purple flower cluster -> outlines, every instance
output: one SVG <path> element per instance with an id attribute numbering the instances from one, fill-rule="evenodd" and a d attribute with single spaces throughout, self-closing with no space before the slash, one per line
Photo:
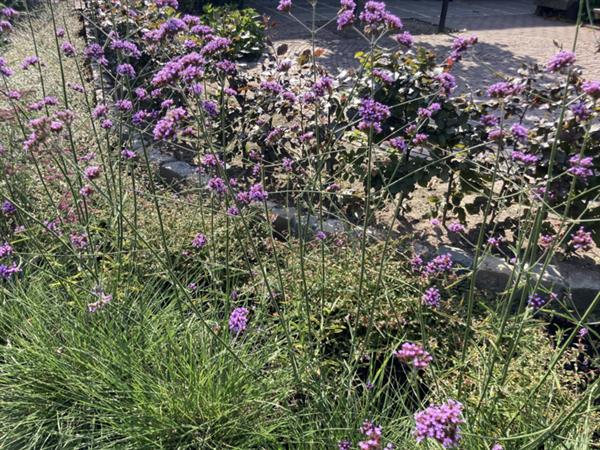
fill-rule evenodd
<path id="1" fill-rule="evenodd" d="M 352 0 L 340 0 L 340 9 L 338 13 L 337 22 L 337 28 L 339 31 L 355 22 L 355 13 L 356 3 Z"/>
<path id="2" fill-rule="evenodd" d="M 535 310 L 539 309 L 547 303 L 547 299 L 537 293 L 536 293 L 534 294 L 533 294 L 528 297 L 528 301 L 527 303 L 529 307 Z"/>
<path id="3" fill-rule="evenodd" d="M 514 161 L 520 162 L 528 166 L 532 166 L 537 164 L 540 158 L 538 156 L 523 152 L 518 150 L 511 151 L 511 159 Z"/>
<path id="4" fill-rule="evenodd" d="M 454 40 L 452 46 L 452 50 L 450 56 L 450 60 L 457 62 L 462 58 L 463 53 L 467 51 L 467 50 L 478 42 L 478 36 L 471 36 L 469 37 L 459 37 Z"/>
<path id="5" fill-rule="evenodd" d="M 382 450 L 383 446 L 382 439 L 382 428 L 376 425 L 369 420 L 365 420 L 360 429 L 360 431 L 365 437 L 363 441 L 358 442 L 358 450 Z M 390 442 L 385 446 L 385 450 L 392 450 L 395 448 Z"/>
<path id="6" fill-rule="evenodd" d="M 575 233 L 570 240 L 569 244 L 575 251 L 579 250 L 586 251 L 590 249 L 592 245 L 593 241 L 591 234 L 591 232 L 587 232 L 582 225 Z"/>
<path id="7" fill-rule="evenodd" d="M 76 250 L 83 250 L 88 247 L 89 244 L 87 235 L 83 233 L 72 233 L 70 236 L 70 241 L 73 246 Z"/>
<path id="8" fill-rule="evenodd" d="M 207 243 L 207 239 L 205 235 L 201 233 L 198 233 L 194 238 L 191 243 L 191 245 L 195 248 L 199 249 L 204 247 Z"/>
<path id="9" fill-rule="evenodd" d="M 410 32 L 406 31 L 395 35 L 391 38 L 399 44 L 409 48 L 414 44 L 414 38 Z"/>
<path id="10" fill-rule="evenodd" d="M 415 435 L 418 443 L 428 438 L 433 439 L 440 443 L 445 448 L 449 448 L 456 447 L 460 441 L 461 437 L 460 430 L 460 425 L 464 423 L 462 416 L 462 404 L 454 400 L 448 400 L 447 402 L 439 405 L 434 404 L 422 411 L 415 414 L 415 420 L 416 424 Z"/>
<path id="11" fill-rule="evenodd" d="M 176 132 L 176 127 L 179 122 L 187 117 L 187 112 L 183 107 L 179 107 L 168 111 L 163 119 L 159 120 L 155 126 L 153 132 L 154 139 L 157 140 L 166 139 L 175 136 Z"/>
<path id="12" fill-rule="evenodd" d="M 512 125 L 510 129 L 512 134 L 515 139 L 522 141 L 526 141 L 528 137 L 529 130 L 524 126 L 520 124 L 517 123 Z"/>
<path id="13" fill-rule="evenodd" d="M 569 51 L 561 50 L 550 59 L 546 66 L 546 69 L 551 72 L 556 72 L 566 67 L 570 66 L 574 64 L 576 60 L 576 56 L 573 52 Z"/>
<path id="14" fill-rule="evenodd" d="M 573 114 L 575 118 L 580 121 L 585 121 L 591 117 L 592 111 L 588 107 L 583 101 L 579 101 L 572 104 L 569 109 Z"/>
<path id="15" fill-rule="evenodd" d="M 579 155 L 574 155 L 569 159 L 569 163 L 570 167 L 567 171 L 573 176 L 581 178 L 585 180 L 593 175 L 593 171 L 592 169 L 594 165 L 592 157 L 583 157 Z"/>
<path id="16" fill-rule="evenodd" d="M 403 362 L 412 366 L 417 369 L 426 369 L 433 359 L 431 355 L 426 351 L 425 351 L 421 345 L 409 342 L 402 343 L 401 349 L 394 352 L 394 356 Z"/>
<path id="17" fill-rule="evenodd" d="M 596 99 L 600 98 L 600 81 L 594 81 L 590 80 L 582 83 L 582 88 L 585 93 L 590 96 Z"/>
<path id="18" fill-rule="evenodd" d="M 426 277 L 430 277 L 447 273 L 451 270 L 453 266 L 453 262 L 451 254 L 447 253 L 445 254 L 439 255 L 434 258 L 421 268 L 422 275 Z"/>
<path id="19" fill-rule="evenodd" d="M 129 56 L 138 60 L 142 55 L 140 51 L 136 45 L 132 42 L 124 40 L 114 39 L 116 40 L 111 41 L 110 47 L 114 50 L 121 50 L 124 55 Z"/>
<path id="20" fill-rule="evenodd" d="M 94 313 L 100 309 L 104 308 L 107 304 L 111 302 L 113 298 L 111 294 L 105 294 L 101 289 L 97 288 L 92 292 L 98 299 L 98 300 L 87 305 L 88 312 Z"/>
<path id="21" fill-rule="evenodd" d="M 378 134 L 382 131 L 381 122 L 389 118 L 391 114 L 389 107 L 374 100 L 369 98 L 363 99 L 359 108 L 359 114 L 361 118 L 358 128 L 362 130 L 367 130 L 372 127 Z"/>
<path id="22" fill-rule="evenodd" d="M 433 308 L 439 307 L 441 300 L 441 294 L 438 288 L 434 287 L 430 287 L 432 288 L 428 288 L 422 296 L 422 301 L 423 305 Z"/>
<path id="23" fill-rule="evenodd" d="M 523 85 L 506 82 L 498 82 L 488 87 L 487 92 L 488 96 L 495 98 L 504 98 L 513 95 L 517 95 L 523 91 L 524 87 Z"/>
<path id="24" fill-rule="evenodd" d="M 233 331 L 234 333 L 238 334 L 246 330 L 247 327 L 249 310 L 244 307 L 238 307 L 233 310 L 230 315 L 229 322 L 229 330 Z"/>
<path id="25" fill-rule="evenodd" d="M 382 29 L 400 29 L 403 25 L 400 19 L 396 16 L 387 11 L 385 3 L 371 0 L 366 2 L 364 9 L 359 16 L 360 20 L 365 24 L 365 33 L 373 33 Z"/>
<path id="26" fill-rule="evenodd" d="M 443 72 L 435 77 L 439 84 L 442 94 L 447 96 L 455 89 L 457 85 L 456 80 L 454 76 L 447 72 Z"/>

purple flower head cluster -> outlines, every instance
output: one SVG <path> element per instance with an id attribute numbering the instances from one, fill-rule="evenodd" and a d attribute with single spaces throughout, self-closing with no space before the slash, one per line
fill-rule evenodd
<path id="1" fill-rule="evenodd" d="M 451 254 L 447 253 L 445 254 L 439 255 L 434 258 L 421 268 L 422 275 L 426 277 L 430 277 L 447 273 L 451 270 L 453 266 L 453 262 Z"/>
<path id="2" fill-rule="evenodd" d="M 217 117 L 219 113 L 219 109 L 217 103 L 211 100 L 206 100 L 202 102 L 202 107 L 205 112 L 211 117 Z"/>
<path id="3" fill-rule="evenodd" d="M 570 167 L 567 171 L 573 176 L 581 178 L 585 180 L 593 175 L 593 169 L 592 169 L 594 165 L 592 157 L 583 157 L 579 155 L 574 155 L 569 159 L 569 163 Z"/>
<path id="4" fill-rule="evenodd" d="M 276 82 L 278 81 L 262 80 L 259 87 L 263 90 L 274 94 L 278 94 L 282 92 L 283 88 L 280 83 Z"/>
<path id="5" fill-rule="evenodd" d="M 481 124 L 485 126 L 491 126 L 489 127 L 497 126 L 499 123 L 499 117 L 492 115 L 487 114 L 489 115 L 483 115 L 480 120 Z"/>
<path id="6" fill-rule="evenodd" d="M 70 57 L 71 57 L 75 56 L 76 52 L 76 50 L 74 46 L 69 42 L 68 41 L 64 41 L 61 45 L 61 49 L 65 56 Z"/>
<path id="7" fill-rule="evenodd" d="M 337 28 L 339 31 L 355 22 L 355 12 L 356 4 L 354 0 L 340 0 L 340 9 L 338 13 L 337 22 Z"/>
<path id="8" fill-rule="evenodd" d="M 22 70 L 28 70 L 29 67 L 32 66 L 39 64 L 42 65 L 40 58 L 36 56 L 27 56 L 23 61 L 20 66 Z"/>
<path id="9" fill-rule="evenodd" d="M 573 114 L 579 121 L 585 121 L 591 117 L 592 111 L 588 107 L 583 101 L 579 101 L 572 104 L 569 109 Z"/>
<path id="10" fill-rule="evenodd" d="M 365 436 L 365 440 L 358 443 L 358 448 L 361 450 L 377 450 L 381 449 L 382 428 L 372 423 L 371 421 L 365 420 L 359 431 Z"/>
<path id="11" fill-rule="evenodd" d="M 586 251 L 590 249 L 592 245 L 593 241 L 591 234 L 591 232 L 587 232 L 582 225 L 575 233 L 570 240 L 569 244 L 575 251 L 579 250 Z"/>
<path id="12" fill-rule="evenodd" d="M 0 247 L 0 259 L 4 258 L 8 256 L 12 255 L 13 251 L 12 247 L 8 242 L 4 242 Z"/>
<path id="13" fill-rule="evenodd" d="M 529 307 L 535 310 L 539 309 L 547 303 L 547 299 L 537 293 L 536 293 L 534 294 L 533 294 L 528 297 L 528 301 L 527 303 Z"/>
<path id="14" fill-rule="evenodd" d="M 401 137 L 397 137 L 389 140 L 389 143 L 391 147 L 403 153 L 407 150 L 408 146 L 405 139 Z"/>
<path id="15" fill-rule="evenodd" d="M 105 294 L 101 289 L 97 288 L 91 293 L 99 298 L 98 300 L 87 305 L 88 312 L 93 313 L 103 308 L 112 301 L 113 297 L 109 294 Z"/>
<path id="16" fill-rule="evenodd" d="M 374 100 L 369 98 L 363 99 L 359 108 L 359 114 L 361 118 L 358 128 L 362 130 L 367 130 L 372 127 L 378 133 L 382 132 L 381 122 L 389 118 L 391 114 L 389 107 Z"/>
<path id="17" fill-rule="evenodd" d="M 277 5 L 277 10 L 281 12 L 287 12 L 291 11 L 292 5 L 292 1 L 290 0 L 280 0 L 278 6 Z"/>
<path id="18" fill-rule="evenodd" d="M 416 425 L 415 434 L 417 442 L 421 442 L 428 438 L 433 439 L 440 443 L 445 448 L 449 448 L 456 447 L 460 441 L 461 437 L 460 430 L 460 425 L 464 423 L 462 416 L 462 404 L 454 400 L 448 400 L 447 402 L 439 405 L 434 404 L 422 411 L 415 414 L 415 419 Z"/>
<path id="19" fill-rule="evenodd" d="M 10 279 L 15 273 L 19 273 L 21 272 L 21 268 L 16 265 L 16 263 L 12 263 L 11 265 L 4 264 L 0 264 L 0 279 L 5 280 L 5 281 Z"/>
<path id="20" fill-rule="evenodd" d="M 488 96 L 494 98 L 504 98 L 513 95 L 517 95 L 523 91 L 524 86 L 520 84 L 515 84 L 507 82 L 499 82 L 495 83 L 488 87 L 487 92 Z"/>
<path id="21" fill-rule="evenodd" d="M 70 241 L 74 248 L 78 250 L 82 250 L 88 247 L 89 242 L 88 241 L 87 235 L 83 233 L 72 233 L 70 236 Z"/>
<path id="22" fill-rule="evenodd" d="M 374 68 L 372 72 L 373 77 L 379 80 L 384 83 L 388 84 L 392 84 L 394 81 L 394 77 L 393 73 L 387 70 L 382 69 L 378 68 Z"/>
<path id="23" fill-rule="evenodd" d="M 451 232 L 456 233 L 460 233 L 465 231 L 465 227 L 461 223 L 457 221 L 452 221 L 448 226 L 448 230 Z"/>
<path id="24" fill-rule="evenodd" d="M 183 80 L 190 83 L 204 74 L 204 66 L 206 61 L 202 55 L 196 52 L 192 52 L 169 61 L 154 75 L 151 81 L 152 85 L 157 86 L 163 86 L 172 83 L 177 80 Z"/>
<path id="25" fill-rule="evenodd" d="M 514 161 L 520 162 L 527 166 L 533 166 L 537 164 L 540 158 L 538 156 L 517 150 L 511 151 L 511 159 Z"/>
<path id="26" fill-rule="evenodd" d="M 249 310 L 244 307 L 238 307 L 233 310 L 230 315 L 229 322 L 229 330 L 237 334 L 239 334 L 246 330 L 247 327 Z"/>
<path id="27" fill-rule="evenodd" d="M 248 190 L 249 200 L 252 202 L 262 202 L 268 199 L 268 194 L 264 189 L 261 183 L 258 183 L 251 186 L 249 192 Z"/>
<path id="28" fill-rule="evenodd" d="M 227 50 L 231 44 L 231 40 L 227 38 L 219 37 L 215 37 L 201 48 L 200 53 L 203 56 L 208 56 L 216 54 Z"/>
<path id="29" fill-rule="evenodd" d="M 441 300 L 441 294 L 438 288 L 434 287 L 430 287 L 432 288 L 428 288 L 422 296 L 422 301 L 423 305 L 433 308 L 439 307 Z"/>
<path id="30" fill-rule="evenodd" d="M 426 351 L 425 351 L 421 345 L 409 342 L 402 343 L 401 349 L 394 352 L 394 356 L 403 362 L 412 366 L 417 369 L 426 369 L 433 359 L 431 355 Z"/>
<path id="31" fill-rule="evenodd" d="M 2 203 L 1 208 L 2 213 L 7 216 L 13 215 L 15 214 L 17 210 L 15 206 L 12 202 L 8 200 L 4 200 Z"/>
<path id="32" fill-rule="evenodd" d="M 207 184 L 207 188 L 212 192 L 216 194 L 222 195 L 223 194 L 227 191 L 227 187 L 223 179 L 219 177 L 214 177 L 209 180 Z"/>
<path id="33" fill-rule="evenodd" d="M 412 47 L 414 43 L 414 38 L 410 32 L 406 31 L 395 35 L 391 38 L 399 44 L 404 46 L 408 48 Z"/>
<path id="34" fill-rule="evenodd" d="M 100 175 L 101 170 L 99 166 L 89 166 L 85 168 L 83 172 L 85 177 L 89 180 L 97 179 Z"/>
<path id="35" fill-rule="evenodd" d="M 538 244 L 542 249 L 546 249 L 550 247 L 554 241 L 554 236 L 550 235 L 540 235 L 539 239 L 538 240 Z"/>
<path id="36" fill-rule="evenodd" d="M 338 443 L 338 450 L 350 450 L 352 446 L 352 444 L 350 441 L 346 440 L 343 440 Z"/>
<path id="37" fill-rule="evenodd" d="M 6 61 L 4 58 L 0 57 L 0 74 L 4 76 L 5 77 L 11 77 L 14 73 L 14 71 L 8 66 Z"/>
<path id="38" fill-rule="evenodd" d="M 198 233 L 194 238 L 191 243 L 191 245 L 195 248 L 199 249 L 204 247 L 207 243 L 207 239 L 205 235 L 201 233 Z"/>
<path id="39" fill-rule="evenodd" d="M 323 76 L 318 80 L 315 83 L 312 88 L 313 91 L 316 97 L 323 97 L 327 94 L 331 94 L 333 87 L 333 79 L 327 76 Z"/>
<path id="40" fill-rule="evenodd" d="M 469 37 L 459 37 L 454 40 L 452 45 L 452 49 L 450 59 L 457 62 L 462 58 L 463 53 L 467 51 L 467 50 L 478 42 L 477 36 L 471 36 Z"/>
<path id="41" fill-rule="evenodd" d="M 455 89 L 457 85 L 456 80 L 454 76 L 447 72 L 443 72 L 435 77 L 439 84 L 442 94 L 448 96 Z"/>
<path id="42" fill-rule="evenodd" d="M 166 7 L 170 7 L 174 9 L 178 9 L 178 1 L 176 0 L 155 0 L 155 3 L 157 7 L 161 8 Z"/>
<path id="43" fill-rule="evenodd" d="M 120 40 L 116 39 L 116 40 L 111 41 L 110 47 L 114 50 L 121 50 L 124 55 L 129 56 L 138 60 L 142 55 L 136 44 L 132 42 L 124 40 Z"/>
<path id="44" fill-rule="evenodd" d="M 597 99 L 600 98 L 600 81 L 594 81 L 590 80 L 582 83 L 582 88 L 585 93 L 593 98 Z"/>
<path id="45" fill-rule="evenodd" d="M 403 25 L 400 19 L 396 16 L 387 11 L 385 3 L 371 0 L 366 2 L 364 9 L 359 16 L 360 20 L 365 24 L 365 33 L 373 33 L 385 29 L 400 29 Z"/>
<path id="46" fill-rule="evenodd" d="M 153 135 L 155 140 L 166 139 L 172 137 L 176 134 L 176 126 L 179 122 L 187 117 L 187 112 L 183 107 L 179 107 L 168 111 L 163 119 L 159 120 L 156 125 L 153 131 Z"/>
<path id="47" fill-rule="evenodd" d="M 512 134 L 515 139 L 522 141 L 526 141 L 528 137 L 529 130 L 524 126 L 520 124 L 517 123 L 512 125 L 510 129 Z"/>
<path id="48" fill-rule="evenodd" d="M 119 75 L 128 76 L 126 77 L 134 78 L 136 74 L 135 70 L 131 64 L 125 63 L 117 66 L 116 71 Z"/>
<path id="49" fill-rule="evenodd" d="M 551 72 L 556 72 L 566 67 L 570 66 L 574 64 L 576 60 L 576 56 L 573 52 L 569 51 L 561 50 L 550 59 L 546 66 L 546 69 Z"/>

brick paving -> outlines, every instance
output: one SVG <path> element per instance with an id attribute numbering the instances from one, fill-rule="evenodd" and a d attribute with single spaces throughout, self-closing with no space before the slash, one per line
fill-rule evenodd
<path id="1" fill-rule="evenodd" d="M 455 73 L 461 81 L 464 89 L 479 89 L 498 79 L 498 74 L 504 73 L 513 74 L 523 64 L 537 63 L 544 64 L 557 50 L 553 44 L 554 40 L 568 49 L 572 48 L 576 27 L 572 24 L 554 19 L 546 19 L 535 15 L 533 0 L 508 0 L 501 2 L 490 0 L 455 0 L 450 3 L 446 26 L 452 31 L 448 34 L 435 34 L 442 2 L 433 0 L 388 0 L 388 8 L 404 20 L 408 28 L 415 36 L 417 44 L 433 50 L 441 59 L 447 54 L 454 36 L 476 34 L 480 42 L 469 56 L 463 60 Z M 336 16 L 339 3 L 334 0 L 318 0 L 315 18 L 317 25 L 325 27 L 317 34 L 316 45 L 327 50 L 320 62 L 332 72 L 357 66 L 354 55 L 357 51 L 366 50 L 366 42 L 352 31 L 337 32 L 335 23 L 325 26 L 326 22 Z M 299 53 L 310 46 L 310 32 L 285 14 L 279 13 L 276 9 L 277 0 L 248 0 L 246 4 L 271 17 L 276 25 L 272 32 L 275 45 L 288 44 L 291 53 Z M 600 80 L 600 30 L 584 26 L 579 32 L 576 50 L 578 62 L 586 77 Z M 307 0 L 295 0 L 293 10 L 295 17 L 308 26 L 312 23 L 312 10 Z"/>

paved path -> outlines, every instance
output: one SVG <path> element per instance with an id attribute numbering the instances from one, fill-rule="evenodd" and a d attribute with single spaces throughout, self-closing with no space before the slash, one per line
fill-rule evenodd
<path id="1" fill-rule="evenodd" d="M 450 3 L 446 26 L 453 31 L 451 35 L 435 33 L 442 2 L 434 0 L 389 0 L 388 8 L 403 19 L 419 45 L 432 49 L 442 59 L 448 52 L 454 36 L 476 34 L 480 42 L 470 56 L 462 62 L 456 73 L 462 81 L 464 88 L 481 88 L 497 79 L 495 71 L 514 74 L 523 63 L 535 63 L 544 64 L 557 50 L 553 43 L 554 40 L 570 50 L 575 34 L 575 26 L 558 20 L 542 18 L 534 15 L 534 6 L 532 0 L 507 0 L 500 2 L 489 0 L 455 0 Z M 328 50 L 320 62 L 332 71 L 357 66 L 353 56 L 357 51 L 366 49 L 365 42 L 352 31 L 337 32 L 334 23 L 321 30 L 317 36 L 317 45 Z M 276 9 L 277 0 L 248 0 L 246 4 L 271 17 L 276 24 L 273 31 L 275 44 L 286 43 L 292 52 L 299 52 L 310 47 L 309 32 L 287 15 L 279 13 Z M 600 31 L 585 27 L 580 30 L 576 50 L 578 61 L 586 77 L 600 79 Z M 335 16 L 340 4 L 334 0 L 318 0 L 315 20 L 320 27 Z M 309 26 L 312 20 L 312 10 L 307 0 L 294 0 L 293 14 L 302 22 Z"/>

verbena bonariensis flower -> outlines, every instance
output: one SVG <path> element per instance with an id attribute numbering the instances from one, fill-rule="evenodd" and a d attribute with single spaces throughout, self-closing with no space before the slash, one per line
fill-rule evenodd
<path id="1" fill-rule="evenodd" d="M 422 296 L 422 303 L 426 306 L 433 308 L 437 308 L 440 304 L 441 300 L 441 294 L 439 290 L 435 287 L 430 287 L 432 288 L 428 288 Z"/>
<path id="2" fill-rule="evenodd" d="M 454 221 L 448 225 L 448 230 L 455 233 L 460 233 L 465 231 L 465 227 L 460 222 Z"/>
<path id="3" fill-rule="evenodd" d="M 573 65 L 576 61 L 576 56 L 573 52 L 569 51 L 561 50 L 550 59 L 546 65 L 546 69 L 551 72 L 555 72 L 560 70 L 565 67 Z"/>
<path id="4" fill-rule="evenodd" d="M 445 254 L 439 255 L 434 258 L 425 265 L 422 269 L 422 273 L 425 277 L 429 277 L 446 273 L 450 271 L 453 266 L 453 262 L 451 254 L 447 253 Z"/>
<path id="5" fill-rule="evenodd" d="M 205 235 L 201 233 L 197 233 L 192 241 L 191 245 L 195 248 L 200 248 L 204 247 L 207 243 L 207 239 Z"/>
<path id="6" fill-rule="evenodd" d="M 346 440 L 343 440 L 338 443 L 338 450 L 350 450 L 352 446 L 352 444 L 350 441 Z"/>
<path id="7" fill-rule="evenodd" d="M 444 95 L 448 96 L 457 86 L 456 80 L 454 76 L 447 72 L 443 72 L 435 77 L 440 85 L 440 89 Z"/>
<path id="8" fill-rule="evenodd" d="M 523 91 L 524 87 L 523 85 L 506 82 L 499 82 L 495 83 L 488 87 L 487 92 L 488 96 L 495 98 L 504 98 L 513 95 L 517 95 Z"/>
<path id="9" fill-rule="evenodd" d="M 396 16 L 387 11 L 385 3 L 371 0 L 365 3 L 364 10 L 360 13 L 359 18 L 365 25 L 365 33 L 373 33 L 384 28 L 393 29 L 398 29 L 403 27 L 401 20 Z"/>
<path id="10" fill-rule="evenodd" d="M 4 200 L 1 207 L 1 210 L 3 214 L 8 216 L 12 215 L 16 213 L 16 208 L 14 204 L 8 200 Z"/>
<path id="11" fill-rule="evenodd" d="M 405 32 L 393 35 L 392 38 L 395 41 L 399 44 L 409 48 L 414 44 L 414 38 L 410 32 L 406 31 Z"/>
<path id="12" fill-rule="evenodd" d="M 499 117 L 493 115 L 487 114 L 489 115 L 483 115 L 480 120 L 481 124 L 485 126 L 495 126 L 499 124 Z"/>
<path id="13" fill-rule="evenodd" d="M 41 60 L 36 56 L 27 56 L 23 61 L 20 66 L 22 70 L 26 70 L 31 66 L 39 64 L 42 65 Z"/>
<path id="14" fill-rule="evenodd" d="M 131 64 L 125 63 L 117 66 L 116 70 L 117 74 L 130 77 L 131 78 L 135 77 L 136 74 L 135 70 Z"/>
<path id="15" fill-rule="evenodd" d="M 227 191 L 227 187 L 223 179 L 218 177 L 214 177 L 209 180 L 207 184 L 207 188 L 212 192 L 220 195 L 225 193 Z"/>
<path id="16" fill-rule="evenodd" d="M 585 93 L 590 96 L 594 98 L 600 98 L 600 81 L 594 81 L 590 80 L 582 83 L 582 88 Z"/>
<path id="17" fill-rule="evenodd" d="M 538 240 L 538 244 L 542 249 L 546 249 L 550 247 L 554 241 L 554 236 L 550 235 L 540 235 L 539 239 Z"/>
<path id="18" fill-rule="evenodd" d="M 428 438 L 433 439 L 440 443 L 445 448 L 449 448 L 456 447 L 460 441 L 461 437 L 460 430 L 460 425 L 465 423 L 462 417 L 462 404 L 454 400 L 449 400 L 445 403 L 432 405 L 422 411 L 415 413 L 415 420 L 416 424 L 415 435 L 418 443 Z"/>
<path id="19" fill-rule="evenodd" d="M 528 166 L 532 166 L 537 164 L 540 158 L 538 156 L 526 153 L 519 150 L 513 150 L 511 153 L 511 158 L 513 161 L 517 161 L 522 163 Z"/>
<path id="20" fill-rule="evenodd" d="M 373 76 L 374 77 L 385 83 L 390 84 L 394 82 L 394 78 L 393 73 L 387 70 L 382 69 L 378 68 L 374 68 L 372 72 Z"/>
<path id="21" fill-rule="evenodd" d="M 124 55 L 129 56 L 138 60 L 142 55 L 136 44 L 132 42 L 124 40 L 114 39 L 116 40 L 111 41 L 110 47 L 114 50 L 121 50 Z"/>
<path id="22" fill-rule="evenodd" d="M 277 5 L 277 10 L 281 12 L 288 12 L 291 10 L 292 6 L 292 1 L 290 0 L 280 0 L 278 6 Z"/>
<path id="23" fill-rule="evenodd" d="M 353 23 L 355 19 L 355 12 L 356 4 L 354 0 L 340 0 L 340 9 L 338 13 L 337 24 L 337 29 L 340 30 Z"/>
<path id="24" fill-rule="evenodd" d="M 75 56 L 76 52 L 76 50 L 74 46 L 69 42 L 68 41 L 64 41 L 61 45 L 61 49 L 65 56 L 70 57 L 71 57 Z"/>
<path id="25" fill-rule="evenodd" d="M 111 302 L 113 298 L 112 295 L 104 293 L 101 289 L 97 288 L 91 293 L 99 298 L 98 300 L 87 305 L 88 312 L 94 313 L 100 309 L 104 308 L 107 304 Z"/>
<path id="26" fill-rule="evenodd" d="M 359 108 L 359 113 L 361 120 L 358 125 L 358 128 L 362 130 L 367 130 L 372 127 L 378 133 L 382 132 L 381 123 L 391 115 L 389 107 L 374 100 L 369 98 L 363 99 Z"/>
<path id="27" fill-rule="evenodd" d="M 382 428 L 372 423 L 371 421 L 365 420 L 363 424 L 360 429 L 360 431 L 367 439 L 358 443 L 358 448 L 361 450 L 380 450 L 381 448 Z"/>
<path id="28" fill-rule="evenodd" d="M 82 250 L 88 247 L 88 239 L 86 234 L 80 233 L 72 233 L 70 236 L 70 241 L 74 248 L 78 250 Z"/>
<path id="29" fill-rule="evenodd" d="M 16 265 L 16 263 L 12 263 L 11 265 L 1 264 L 0 265 L 0 279 L 7 280 L 9 280 L 16 273 L 17 273 L 21 272 L 21 268 Z"/>
<path id="30" fill-rule="evenodd" d="M 514 138 L 522 141 L 526 141 L 528 137 L 528 133 L 529 131 L 526 127 L 521 124 L 516 123 L 512 125 L 510 129 L 512 134 Z"/>
<path id="31" fill-rule="evenodd" d="M 537 293 L 530 295 L 528 299 L 528 306 L 535 310 L 539 309 L 547 303 L 547 299 Z"/>
<path id="32" fill-rule="evenodd" d="M 453 61 L 459 61 L 462 57 L 463 53 L 478 42 L 477 36 L 472 36 L 468 37 L 459 37 L 454 40 L 452 46 L 452 51 L 450 57 Z"/>
<path id="33" fill-rule="evenodd" d="M 247 327 L 249 310 L 244 307 L 238 307 L 233 310 L 230 315 L 229 322 L 229 329 L 235 333 L 238 334 L 246 330 Z"/>
<path id="34" fill-rule="evenodd" d="M 326 94 L 330 94 L 333 88 L 333 79 L 327 76 L 323 76 L 318 80 L 314 84 L 312 89 L 317 97 L 322 97 L 326 95 Z"/>
<path id="35" fill-rule="evenodd" d="M 586 251 L 590 249 L 593 242 L 593 240 L 591 236 L 591 232 L 587 232 L 582 225 L 575 233 L 570 240 L 569 244 L 575 251 L 579 250 Z"/>
<path id="36" fill-rule="evenodd" d="M 11 77 L 14 73 L 14 71 L 8 66 L 6 61 L 4 58 L 0 57 L 0 74 L 4 76 L 5 77 Z"/>
<path id="37" fill-rule="evenodd" d="M 0 259 L 4 258 L 8 256 L 12 255 L 13 251 L 12 247 L 8 242 L 4 242 L 0 247 Z"/>
<path id="38" fill-rule="evenodd" d="M 121 156 L 126 160 L 132 160 L 137 158 L 137 154 L 133 151 L 129 149 L 126 148 L 121 151 Z"/>
<path id="39" fill-rule="evenodd" d="M 491 448 L 491 450 L 504 450 L 504 447 L 500 444 L 499 443 L 495 443 Z"/>
<path id="40" fill-rule="evenodd" d="M 261 202 L 267 200 L 268 196 L 268 194 L 264 189 L 261 183 L 260 183 L 252 185 L 248 193 L 250 201 L 255 202 Z"/>
<path id="41" fill-rule="evenodd" d="M 573 114 L 579 121 L 585 121 L 591 117 L 592 111 L 588 107 L 583 101 L 579 101 L 572 104 L 569 109 Z"/>
<path id="42" fill-rule="evenodd" d="M 155 4 L 160 8 L 165 7 L 170 7 L 174 9 L 178 9 L 178 1 L 176 0 L 155 0 Z"/>
<path id="43" fill-rule="evenodd" d="M 569 159 L 569 163 L 570 167 L 567 171 L 573 176 L 581 178 L 585 180 L 589 177 L 593 175 L 593 157 L 583 157 L 579 155 L 574 155 Z"/>
<path id="44" fill-rule="evenodd" d="M 409 342 L 402 343 L 401 349 L 394 352 L 394 356 L 406 364 L 411 365 L 416 369 L 425 369 L 433 359 L 431 355 L 426 351 L 425 351 L 421 345 Z"/>
<path id="45" fill-rule="evenodd" d="M 98 178 L 100 174 L 101 170 L 99 166 L 89 166 L 84 169 L 84 174 L 87 179 L 92 180 Z"/>
<path id="46" fill-rule="evenodd" d="M 397 137 L 389 140 L 389 143 L 391 147 L 403 153 L 407 150 L 408 146 L 405 139 L 401 137 Z"/>

